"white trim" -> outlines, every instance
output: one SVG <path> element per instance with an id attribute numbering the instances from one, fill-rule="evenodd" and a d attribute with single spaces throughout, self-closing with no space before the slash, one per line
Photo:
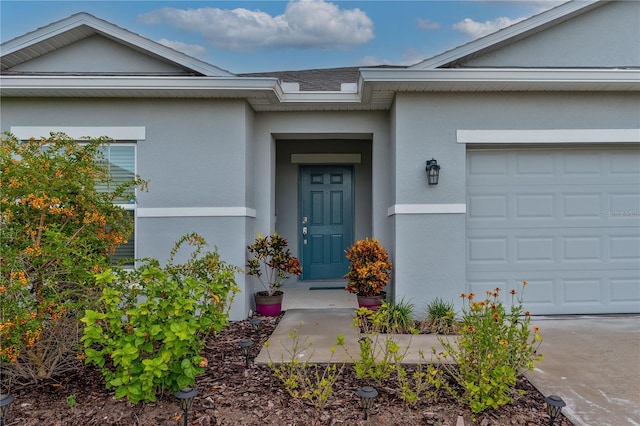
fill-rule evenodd
<path id="1" fill-rule="evenodd" d="M 137 217 L 216 217 L 256 217 L 256 210 L 254 209 L 243 207 L 190 207 L 168 208 L 143 208 L 137 207 Z"/>
<path id="2" fill-rule="evenodd" d="M 347 153 L 343 154 L 333 153 L 293 153 L 291 156 L 291 164 L 302 164 L 300 163 L 308 164 L 361 164 L 361 154 L 357 153 Z"/>
<path id="3" fill-rule="evenodd" d="M 545 143 L 555 144 L 560 143 L 640 143 L 640 129 L 545 129 L 543 130 L 457 130 L 457 142 L 466 144 L 483 143 L 503 144 L 534 143 L 538 144 Z"/>
<path id="4" fill-rule="evenodd" d="M 49 137 L 50 132 L 61 132 L 76 140 L 84 140 L 106 136 L 114 140 L 129 140 L 140 141 L 146 139 L 146 126 L 11 126 L 9 131 L 21 140 L 27 140 L 31 138 Z"/>
<path id="5" fill-rule="evenodd" d="M 466 204 L 396 204 L 388 208 L 388 216 L 410 214 L 466 214 Z"/>

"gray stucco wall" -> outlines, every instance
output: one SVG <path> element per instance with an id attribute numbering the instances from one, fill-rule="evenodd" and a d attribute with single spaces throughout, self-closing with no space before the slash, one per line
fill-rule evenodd
<path id="1" fill-rule="evenodd" d="M 625 67 L 640 66 L 640 1 L 613 1 L 557 26 L 545 30 L 545 31 L 465 63 L 464 67 L 577 67 Z"/>
<path id="2" fill-rule="evenodd" d="M 456 130 L 461 129 L 553 129 L 640 128 L 638 109 L 640 97 L 637 93 L 478 93 L 467 94 L 435 93 L 431 94 L 398 94 L 394 111 L 395 167 L 397 171 L 395 186 L 395 198 L 390 205 L 416 204 L 421 205 L 466 203 L 466 180 L 465 173 L 466 147 L 456 142 Z M 437 297 L 459 304 L 459 294 L 467 290 L 465 274 L 465 215 L 457 213 L 440 214 L 397 214 L 392 216 L 394 233 L 394 273 L 396 298 L 413 301 L 419 313 L 427 302 Z M 424 170 L 425 160 L 435 157 L 442 166 L 438 186 L 428 187 Z"/>
<path id="3" fill-rule="evenodd" d="M 9 131 L 10 126 L 145 126 L 146 140 L 137 142 L 137 173 L 149 182 L 149 192 L 139 192 L 137 210 L 147 209 L 148 215 L 136 219 L 136 257 L 153 257 L 165 262 L 176 240 L 186 233 L 196 232 L 205 237 L 211 246 L 216 245 L 225 261 L 241 267 L 245 265 L 247 234 L 253 234 L 253 218 L 244 216 L 228 216 L 223 213 L 202 212 L 201 208 L 232 207 L 244 208 L 252 196 L 247 194 L 247 188 L 254 186 L 246 163 L 253 160 L 249 152 L 251 113 L 243 101 L 171 100 L 105 100 L 95 101 L 88 99 L 42 100 L 21 100 L 4 98 L 2 102 L 2 131 Z M 232 319 L 243 319 L 249 306 L 251 291 L 244 291 L 235 301 Z M 188 208 L 189 214 L 184 217 L 173 217 L 165 208 Z M 245 288 L 245 275 L 239 274 L 236 279 L 241 289 Z"/>

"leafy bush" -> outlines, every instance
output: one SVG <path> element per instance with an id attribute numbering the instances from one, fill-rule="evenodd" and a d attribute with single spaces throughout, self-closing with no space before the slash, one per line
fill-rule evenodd
<path id="1" fill-rule="evenodd" d="M 201 334 L 221 330 L 228 322 L 228 308 L 237 289 L 234 274 L 242 271 L 221 260 L 216 249 L 199 256 L 206 242 L 195 233 L 182 238 L 176 245 L 167 266 L 161 269 L 156 260 L 150 260 L 135 271 L 107 270 L 97 276 L 97 282 L 104 287 L 100 310 L 87 310 L 83 321 L 86 325 L 82 338 L 85 348 L 86 362 L 95 364 L 101 368 L 108 388 L 115 388 L 115 397 L 126 397 L 131 403 L 155 401 L 157 391 L 167 389 L 174 391 L 194 385 L 196 374 L 202 373 L 208 361 L 199 354 L 205 345 Z M 182 264 L 174 264 L 173 257 L 184 242 L 196 247 L 190 259 Z"/>
<path id="2" fill-rule="evenodd" d="M 137 178 L 116 186 L 111 179 L 101 149 L 108 139 L 95 139 L 81 145 L 60 132 L 39 140 L 21 141 L 5 132 L 0 149 L 0 244 L 2 248 L 0 264 L 0 363 L 3 377 L 35 382 L 65 373 L 72 366 L 78 339 L 78 317 L 100 297 L 92 285 L 93 275 L 109 267 L 109 255 L 128 238 L 133 225 L 123 209 L 113 204 L 115 200 L 123 197 L 134 198 L 134 188 L 145 184 Z M 100 191 L 101 186 L 111 188 L 110 192 Z M 38 344 L 44 338 L 46 345 Z"/>
<path id="3" fill-rule="evenodd" d="M 501 288 L 497 288 L 493 291 L 487 291 L 487 298 L 482 301 L 474 301 L 474 293 L 461 295 L 468 304 L 463 310 L 463 324 L 459 335 L 454 344 L 443 338 L 439 339 L 446 350 L 436 356 L 442 359 L 451 359 L 455 364 L 441 364 L 463 391 L 461 392 L 447 385 L 441 374 L 430 375 L 436 387 L 444 386 L 452 395 L 468 405 L 473 413 L 478 413 L 490 408 L 496 409 L 511 402 L 510 394 L 516 383 L 516 378 L 526 370 L 532 370 L 535 362 L 541 361 L 542 355 L 536 352 L 542 339 L 538 327 L 533 327 L 533 338 L 531 334 L 529 313 L 522 308 L 522 296 L 516 298 L 517 290 L 511 290 L 512 302 L 509 311 L 504 307 L 500 297 Z M 527 283 L 523 282 L 523 291 Z"/>
<path id="4" fill-rule="evenodd" d="M 347 250 L 346 257 L 351 263 L 348 272 L 345 276 L 348 280 L 346 291 L 363 296 L 372 296 L 379 295 L 390 279 L 390 272 L 392 267 L 387 250 L 381 245 L 379 240 L 366 238 L 368 239 L 359 240 Z"/>

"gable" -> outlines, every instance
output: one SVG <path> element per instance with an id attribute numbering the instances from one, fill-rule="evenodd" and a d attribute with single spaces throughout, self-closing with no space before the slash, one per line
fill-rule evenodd
<path id="1" fill-rule="evenodd" d="M 74 74 L 111 75 L 115 74 L 130 75 L 193 75 L 193 71 L 137 51 L 100 35 L 94 35 L 17 65 L 6 70 L 11 73 L 28 74 Z"/>
<path id="2" fill-rule="evenodd" d="M 490 52 L 456 64 L 459 67 L 477 67 L 490 68 L 494 67 L 527 68 L 627 68 L 640 66 L 640 1 L 613 1 L 544 30 Z"/>
<path id="3" fill-rule="evenodd" d="M 139 75 L 175 74 L 223 77 L 233 77 L 232 73 L 167 47 L 86 13 L 79 13 L 6 42 L 0 46 L 2 54 L 0 62 L 2 74 L 55 73 L 64 73 L 106 75 L 117 73 Z M 106 50 L 103 58 L 101 49 Z"/>

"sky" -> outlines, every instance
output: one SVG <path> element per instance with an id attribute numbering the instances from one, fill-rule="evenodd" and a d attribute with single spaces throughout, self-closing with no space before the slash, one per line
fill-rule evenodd
<path id="1" fill-rule="evenodd" d="M 79 12 L 86 12 L 111 23 L 233 73 L 244 73 L 356 66 L 363 67 L 378 65 L 411 65 L 496 31 L 562 3 L 561 0 L 361 0 L 342 1 L 336 0 L 247 1 L 239 0 L 216 1 L 86 0 L 72 1 L 0 0 L 0 34 L 2 43 Z"/>

